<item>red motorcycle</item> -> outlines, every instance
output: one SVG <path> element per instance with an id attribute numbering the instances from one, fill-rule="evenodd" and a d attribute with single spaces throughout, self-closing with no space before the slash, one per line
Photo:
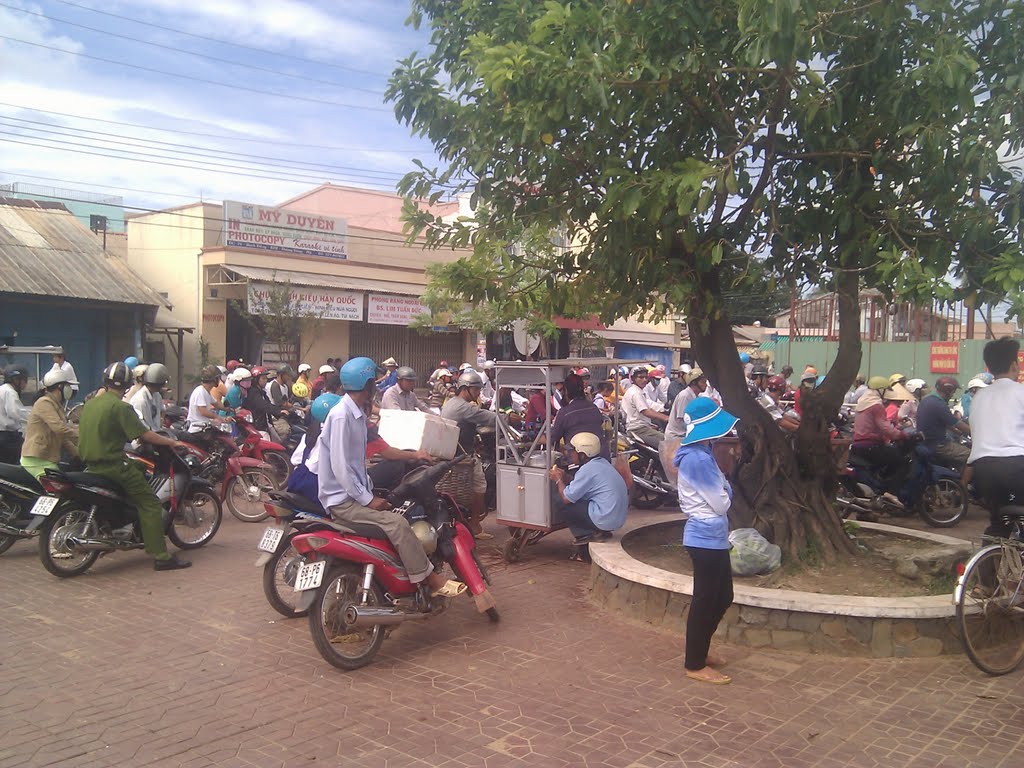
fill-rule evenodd
<path id="1" fill-rule="evenodd" d="M 279 485 L 272 466 L 256 458 L 245 455 L 245 443 L 239 446 L 230 434 L 213 425 L 208 425 L 197 433 L 175 432 L 176 436 L 188 445 L 193 469 L 196 474 L 216 486 L 220 498 L 235 517 L 244 522 L 260 522 L 268 517 L 263 504 L 270 500 L 269 493 L 278 490 Z"/>
<path id="2" fill-rule="evenodd" d="M 284 445 L 267 439 L 253 425 L 251 412 L 244 409 L 238 409 L 233 420 L 239 432 L 240 445 L 243 456 L 256 459 L 269 465 L 279 487 L 284 487 L 292 470 L 290 459 L 290 453 Z"/>
<path id="3" fill-rule="evenodd" d="M 314 643 L 322 657 L 335 667 L 351 671 L 369 663 L 378 651 L 389 628 L 406 621 L 425 619 L 446 609 L 451 599 L 432 596 L 425 583 L 411 583 L 395 549 L 380 528 L 373 525 L 328 523 L 332 528 L 296 535 L 290 543 L 303 559 L 295 579 L 295 591 L 304 593 L 296 610 L 309 609 L 310 625 Z M 479 612 L 486 613 L 493 623 L 500 618 L 487 586 L 491 582 L 476 552 L 474 539 L 466 526 L 464 514 L 451 496 L 437 493 L 435 485 L 455 462 L 451 461 L 411 471 L 388 497 L 396 512 L 407 518 L 436 569 L 446 563 L 452 566 L 456 578 L 467 585 Z"/>

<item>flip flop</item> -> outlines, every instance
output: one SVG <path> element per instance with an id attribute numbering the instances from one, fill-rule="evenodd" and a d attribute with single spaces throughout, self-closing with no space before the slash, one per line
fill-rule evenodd
<path id="1" fill-rule="evenodd" d="M 711 678 L 705 677 L 697 673 L 687 670 L 685 673 L 688 678 L 715 685 L 725 685 L 731 683 L 731 677 L 725 675 L 721 675 L 716 678 Z"/>
<path id="2" fill-rule="evenodd" d="M 494 539 L 494 535 L 485 531 L 481 531 L 473 535 L 476 540 L 490 540 Z"/>
<path id="3" fill-rule="evenodd" d="M 431 593 L 432 597 L 439 597 L 454 598 L 466 591 L 467 587 L 464 583 L 448 580 L 442 587 L 436 590 Z"/>
<path id="4" fill-rule="evenodd" d="M 587 550 L 583 547 L 576 548 L 567 560 L 574 562 L 590 563 L 592 561 Z"/>

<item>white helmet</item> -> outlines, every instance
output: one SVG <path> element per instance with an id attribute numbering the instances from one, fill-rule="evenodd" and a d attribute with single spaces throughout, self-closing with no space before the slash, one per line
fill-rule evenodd
<path id="1" fill-rule="evenodd" d="M 54 369 L 47 372 L 43 377 L 42 383 L 44 388 L 48 389 L 59 384 L 65 384 L 78 385 L 77 381 L 73 380 L 68 372 L 60 369 Z"/>
<path id="2" fill-rule="evenodd" d="M 468 370 L 472 370 L 472 366 L 469 362 L 464 362 L 464 363 L 460 365 L 458 369 L 460 373 L 465 371 Z"/>
<path id="3" fill-rule="evenodd" d="M 321 374 L 333 373 L 336 369 L 330 365 L 324 364 L 318 369 L 318 373 Z"/>
<path id="4" fill-rule="evenodd" d="M 599 455 L 601 451 L 601 443 L 599 437 L 593 433 L 585 432 L 580 432 L 571 438 L 570 443 L 573 449 L 589 458 L 592 458 Z"/>
<path id="5" fill-rule="evenodd" d="M 979 378 L 972 378 L 968 383 L 966 389 L 969 391 L 975 388 L 985 388 L 989 385 Z"/>
<path id="6" fill-rule="evenodd" d="M 252 374 L 249 369 L 238 367 L 232 372 L 232 377 L 235 382 L 252 379 Z"/>
<path id="7" fill-rule="evenodd" d="M 300 374 L 311 370 L 311 366 L 306 363 L 301 363 L 298 367 L 297 372 Z"/>
<path id="8" fill-rule="evenodd" d="M 144 373 L 148 369 L 148 365 L 143 363 L 139 363 L 133 370 L 133 375 L 135 379 L 141 381 Z"/>
<path id="9" fill-rule="evenodd" d="M 924 380 L 919 378 L 907 380 L 905 385 L 906 389 L 912 393 L 915 393 L 928 386 Z"/>

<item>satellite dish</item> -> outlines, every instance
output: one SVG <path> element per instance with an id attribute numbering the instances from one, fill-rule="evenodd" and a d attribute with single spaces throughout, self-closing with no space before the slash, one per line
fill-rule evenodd
<path id="1" fill-rule="evenodd" d="M 513 340 L 516 348 L 519 353 L 525 356 L 530 356 L 537 350 L 540 345 L 541 340 L 540 336 L 527 333 L 526 324 L 526 320 L 517 320 L 512 323 Z"/>

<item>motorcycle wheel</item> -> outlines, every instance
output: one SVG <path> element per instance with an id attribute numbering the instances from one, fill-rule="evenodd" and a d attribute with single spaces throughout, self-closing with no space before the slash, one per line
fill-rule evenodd
<path id="1" fill-rule="evenodd" d="M 263 461 L 271 467 L 270 471 L 273 477 L 278 483 L 277 488 L 284 488 L 293 468 L 290 461 L 290 457 L 286 453 L 278 451 L 265 451 L 263 455 Z"/>
<path id="2" fill-rule="evenodd" d="M 238 519 L 244 522 L 260 522 L 269 516 L 264 507 L 264 503 L 270 500 L 268 492 L 278 489 L 273 477 L 265 471 L 257 469 L 251 469 L 233 477 L 229 480 L 225 493 L 225 501 L 230 512 Z"/>
<path id="3" fill-rule="evenodd" d="M 11 525 L 17 518 L 20 510 L 20 506 L 17 501 L 12 501 L 0 495 L 0 520 Z M 18 537 L 8 534 L 0 534 L 0 554 L 4 553 L 16 542 Z"/>
<path id="4" fill-rule="evenodd" d="M 303 559 L 292 546 L 291 541 L 297 534 L 292 532 L 279 544 L 278 549 L 264 567 L 263 574 L 263 588 L 266 598 L 273 609 L 286 618 L 295 618 L 307 615 L 310 611 L 295 607 L 302 594 L 294 591 L 295 581 Z"/>
<path id="5" fill-rule="evenodd" d="M 369 664 L 382 645 L 385 635 L 385 626 L 375 625 L 365 629 L 355 629 L 346 625 L 344 616 L 346 607 L 360 601 L 362 570 L 356 567 L 346 565 L 331 569 L 318 589 L 309 613 L 310 627 L 314 643 L 321 656 L 329 663 L 339 669 L 354 670 Z M 380 606 L 384 604 L 383 593 L 375 580 L 371 585 L 368 602 L 368 606 Z"/>
<path id="6" fill-rule="evenodd" d="M 966 516 L 968 504 L 968 498 L 960 483 L 952 479 L 942 478 L 926 488 L 918 507 L 919 513 L 926 523 L 934 527 L 946 528 L 955 526 Z"/>
<path id="7" fill-rule="evenodd" d="M 210 541 L 217 532 L 222 520 L 222 508 L 219 500 L 209 489 L 192 489 L 188 497 L 182 499 L 167 534 L 172 543 L 178 548 L 183 550 L 201 547 Z"/>
<path id="8" fill-rule="evenodd" d="M 39 549 L 41 562 L 46 570 L 55 576 L 62 578 L 74 577 L 85 573 L 98 559 L 100 552 L 94 550 L 78 551 L 68 546 L 66 539 L 72 533 L 96 535 L 97 529 L 95 522 L 86 526 L 88 511 L 80 509 L 70 509 L 63 511 L 56 511 L 42 527 L 39 537 Z"/>

